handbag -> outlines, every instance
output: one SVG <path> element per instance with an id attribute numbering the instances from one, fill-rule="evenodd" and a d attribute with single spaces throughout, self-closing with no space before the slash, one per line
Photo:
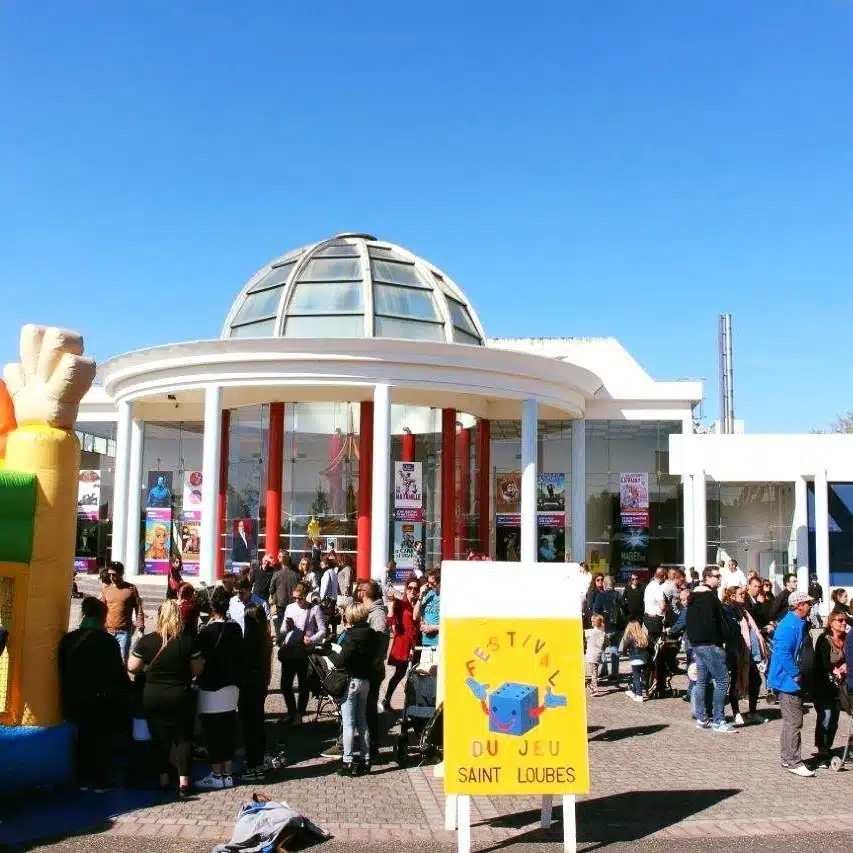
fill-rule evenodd
<path id="1" fill-rule="evenodd" d="M 341 702 L 346 696 L 349 689 L 350 676 L 345 671 L 337 669 L 331 669 L 322 682 L 323 688 L 334 701 Z"/>

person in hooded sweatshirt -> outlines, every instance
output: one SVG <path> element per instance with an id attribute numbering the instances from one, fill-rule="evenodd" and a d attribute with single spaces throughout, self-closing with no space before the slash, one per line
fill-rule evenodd
<path id="1" fill-rule="evenodd" d="M 339 653 L 332 651 L 328 656 L 336 668 L 344 671 L 349 678 L 346 696 L 341 706 L 343 748 L 342 761 L 338 774 L 344 776 L 354 776 L 369 772 L 371 765 L 371 751 L 373 747 L 368 723 L 367 702 L 377 657 L 377 647 L 381 645 L 379 634 L 369 625 L 369 609 L 363 602 L 347 605 L 344 611 L 345 634 Z M 361 740 L 360 761 L 356 762 L 354 756 L 354 743 L 357 734 Z"/>

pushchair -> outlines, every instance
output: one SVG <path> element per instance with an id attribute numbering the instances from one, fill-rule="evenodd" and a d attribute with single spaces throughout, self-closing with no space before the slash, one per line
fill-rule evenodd
<path id="1" fill-rule="evenodd" d="M 678 692 L 672 687 L 672 677 L 678 673 L 677 658 L 681 643 L 680 638 L 671 636 L 664 631 L 656 642 L 647 673 L 647 698 L 664 698 L 677 696 Z"/>
<path id="2" fill-rule="evenodd" d="M 417 737 L 417 743 L 414 749 L 415 753 L 420 756 L 420 763 L 430 760 L 440 753 L 443 742 L 443 722 L 442 706 L 436 703 L 437 679 L 437 667 L 431 666 L 427 669 L 423 667 L 423 659 L 420 664 L 415 664 L 419 651 L 431 653 L 435 650 L 417 648 L 414 653 L 413 658 L 409 665 L 404 686 L 404 705 L 400 725 L 400 731 L 395 744 L 395 760 L 400 767 L 408 766 L 410 754 L 409 732 L 413 732 Z"/>

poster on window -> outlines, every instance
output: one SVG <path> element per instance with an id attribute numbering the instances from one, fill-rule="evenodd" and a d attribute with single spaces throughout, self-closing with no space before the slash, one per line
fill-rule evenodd
<path id="1" fill-rule="evenodd" d="M 149 471 L 147 475 L 146 504 L 145 502 L 146 509 L 150 508 L 155 509 L 170 509 L 172 505 L 173 476 L 171 471 Z"/>
<path id="2" fill-rule="evenodd" d="M 87 470 L 79 471 L 78 480 L 77 517 L 82 520 L 98 521 L 100 512 L 100 499 L 101 477 L 100 470 Z"/>
<path id="3" fill-rule="evenodd" d="M 201 520 L 185 519 L 177 526 L 176 541 L 181 556 L 183 574 L 190 576 L 198 576 L 200 561 L 200 544 Z"/>
<path id="4" fill-rule="evenodd" d="M 394 548 L 393 555 L 396 565 L 396 570 L 393 583 L 403 583 L 408 576 L 413 571 L 415 562 L 414 557 L 415 542 L 423 540 L 423 524 L 415 522 L 403 521 L 394 521 Z"/>
<path id="5" fill-rule="evenodd" d="M 423 511 L 422 462 L 401 462 L 394 462 L 394 501 L 395 519 L 423 522 Z"/>
<path id="6" fill-rule="evenodd" d="M 201 521 L 202 499 L 202 487 L 203 477 L 201 471 L 186 471 L 184 474 L 183 493 L 182 512 L 182 519 L 186 521 Z"/>
<path id="7" fill-rule="evenodd" d="M 537 562 L 544 563 L 565 562 L 565 520 L 563 514 L 540 514 L 537 526 Z"/>
<path id="8" fill-rule="evenodd" d="M 511 562 L 520 562 L 520 515 L 516 513 L 505 513 L 496 516 L 495 538 L 496 544 L 496 557 L 498 561 Z"/>
<path id="9" fill-rule="evenodd" d="M 144 562 L 146 574 L 167 574 L 169 569 L 171 546 L 172 513 L 170 508 L 154 508 L 150 507 L 146 509 L 144 537 Z"/>
<path id="10" fill-rule="evenodd" d="M 77 523 L 77 533 L 74 564 L 75 571 L 96 572 L 98 564 L 98 551 L 100 527 L 100 521 L 78 516 Z"/>
<path id="11" fill-rule="evenodd" d="M 231 551 L 230 552 L 232 573 L 237 574 L 245 567 L 250 566 L 253 560 L 257 558 L 256 528 L 253 519 L 237 519 L 232 521 Z"/>
<path id="12" fill-rule="evenodd" d="M 495 474 L 495 514 L 520 514 L 521 486 L 521 476 L 519 472 Z"/>
<path id="13" fill-rule="evenodd" d="M 648 473 L 620 473 L 620 514 L 622 527 L 630 527 L 647 528 L 649 524 L 649 478 Z"/>
<path id="14" fill-rule="evenodd" d="M 537 512 L 565 512 L 565 491 L 566 477 L 565 473 L 545 473 L 539 475 L 537 485 Z"/>

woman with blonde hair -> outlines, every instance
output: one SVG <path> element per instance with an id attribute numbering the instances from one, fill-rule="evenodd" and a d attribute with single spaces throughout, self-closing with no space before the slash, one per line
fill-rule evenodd
<path id="1" fill-rule="evenodd" d="M 342 764 L 338 772 L 343 776 L 361 775 L 370 771 L 370 743 L 367 719 L 367 699 L 380 639 L 379 634 L 370 627 L 367 621 L 368 609 L 362 602 L 347 605 L 344 611 L 344 624 L 346 631 L 339 653 L 331 652 L 329 658 L 337 669 L 345 671 L 349 678 L 348 687 L 341 708 L 343 731 L 343 747 Z M 360 762 L 354 762 L 354 742 L 357 734 L 360 738 Z"/>
<path id="2" fill-rule="evenodd" d="M 625 652 L 631 667 L 632 685 L 630 689 L 626 690 L 626 696 L 636 702 L 644 702 L 644 672 L 649 662 L 649 638 L 648 631 L 642 623 L 636 620 L 630 620 L 626 628 L 620 646 L 620 652 Z"/>
<path id="3" fill-rule="evenodd" d="M 168 560 L 170 555 L 166 546 L 169 536 L 169 531 L 166 525 L 159 522 L 149 527 L 146 533 L 146 547 L 144 559 L 149 560 Z"/>
<path id="4" fill-rule="evenodd" d="M 179 795 L 186 798 L 190 792 L 190 763 L 195 713 L 195 700 L 191 687 L 193 680 L 202 672 L 203 662 L 193 637 L 183 632 L 183 623 L 178 602 L 170 599 L 163 602 L 158 611 L 155 631 L 144 636 L 137 643 L 128 662 L 128 671 L 138 679 L 144 678 L 142 693 L 142 706 L 151 736 L 153 753 L 159 769 L 161 790 L 167 790 L 170 783 L 171 762 L 170 757 L 174 746 L 176 767 L 179 779 Z"/>

